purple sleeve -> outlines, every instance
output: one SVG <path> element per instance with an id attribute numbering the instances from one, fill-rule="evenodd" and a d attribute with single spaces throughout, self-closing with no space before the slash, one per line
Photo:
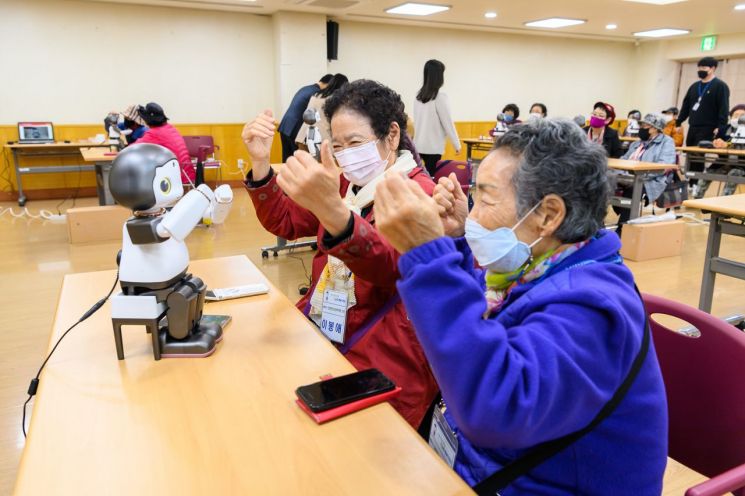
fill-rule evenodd
<path id="1" fill-rule="evenodd" d="M 638 348 L 638 341 L 626 326 L 628 320 L 620 312 L 614 311 L 601 293 L 584 284 L 575 289 L 557 288 L 551 279 L 544 281 L 537 297 L 526 293 L 520 298 L 532 298 L 518 323 L 507 327 L 496 318 L 483 320 L 486 304 L 481 284 L 462 267 L 463 257 L 451 239 L 441 238 L 407 252 L 400 260 L 401 278 L 398 289 L 452 416 L 461 432 L 469 439 L 486 448 L 518 449 L 559 437 L 584 427 L 610 398 L 622 379 Z"/>

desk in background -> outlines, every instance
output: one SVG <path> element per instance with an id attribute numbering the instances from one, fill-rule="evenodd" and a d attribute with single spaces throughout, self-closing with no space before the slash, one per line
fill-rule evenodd
<path id="1" fill-rule="evenodd" d="M 694 171 L 690 171 L 690 162 L 693 160 L 711 165 L 719 165 L 726 166 L 739 165 L 745 169 L 745 150 L 740 149 L 722 148 L 705 148 L 690 146 L 676 147 L 677 151 L 685 153 L 685 165 L 686 177 L 698 179 L 702 180 L 715 181 L 727 183 L 745 184 L 745 176 L 728 176 L 726 168 L 722 173 L 710 173 L 705 170 L 701 172 Z M 733 157 L 735 161 L 731 160 Z"/>
<path id="2" fill-rule="evenodd" d="M 466 145 L 466 160 L 471 165 L 472 175 L 472 182 L 475 182 L 477 169 L 482 159 L 473 159 L 473 151 L 478 151 L 488 153 L 494 146 L 494 138 L 468 138 L 460 140 Z"/>
<path id="3" fill-rule="evenodd" d="M 12 151 L 14 166 L 16 174 L 16 184 L 19 196 L 18 201 L 19 206 L 24 206 L 27 200 L 23 192 L 22 181 L 22 176 L 28 174 L 85 171 L 92 171 L 96 168 L 92 165 L 38 165 L 20 166 L 20 160 L 24 157 L 81 157 L 80 148 L 99 147 L 107 148 L 112 146 L 108 143 L 100 144 L 80 141 L 82 142 L 68 143 L 60 142 L 41 144 L 25 144 L 17 143 L 4 145 Z"/>
<path id="4" fill-rule="evenodd" d="M 717 273 L 745 280 L 745 263 L 722 258 L 719 255 L 722 234 L 745 237 L 745 194 L 683 201 L 683 206 L 711 213 L 711 218 L 709 224 L 709 232 L 698 308 L 710 314 L 711 310 L 715 278 Z"/>
<path id="5" fill-rule="evenodd" d="M 246 257 L 233 257 L 193 261 L 188 270 L 215 288 L 262 282 L 271 287 L 268 295 L 205 304 L 206 314 L 231 314 L 233 319 L 214 355 L 208 358 L 153 360 L 150 340 L 142 327 L 124 328 L 125 360 L 117 361 L 108 304 L 70 333 L 46 367 L 41 380 L 15 488 L 15 495 L 66 494 L 177 494 L 181 495 L 226 494 L 370 494 L 435 494 L 442 495 L 471 494 L 466 484 L 440 460 L 411 427 L 386 402 L 319 427 L 294 404 L 296 386 L 317 381 L 322 374 L 343 375 L 355 369 L 264 276 Z M 50 343 L 111 287 L 115 271 L 66 275 L 63 285 Z"/>
<path id="6" fill-rule="evenodd" d="M 97 193 L 99 201 L 99 205 L 114 205 L 116 203 L 111 194 L 108 183 L 109 175 L 113 160 L 117 157 L 117 152 L 113 152 L 106 148 L 81 148 L 80 152 L 83 158 L 87 162 L 94 162 L 94 167 L 96 174 L 96 181 Z"/>
<path id="7" fill-rule="evenodd" d="M 608 158 L 608 165 L 609 169 L 633 173 L 633 181 L 632 198 L 616 197 L 611 197 L 611 204 L 618 207 L 630 209 L 630 220 L 640 216 L 641 208 L 641 200 L 644 184 L 644 175 L 651 172 L 660 173 L 670 169 L 676 169 L 679 167 L 674 164 L 665 164 L 627 160 Z"/>

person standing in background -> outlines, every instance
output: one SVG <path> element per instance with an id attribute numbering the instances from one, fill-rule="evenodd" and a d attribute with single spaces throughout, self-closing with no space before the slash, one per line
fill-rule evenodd
<path id="1" fill-rule="evenodd" d="M 421 157 L 430 176 L 434 176 L 436 165 L 441 160 L 445 147 L 445 139 L 449 138 L 458 154 L 461 150 L 461 144 L 452 119 L 448 97 L 441 89 L 444 83 L 444 77 L 445 65 L 440 61 L 433 59 L 427 61 L 424 66 L 424 77 L 423 84 L 417 95 L 414 105 L 413 112 L 415 128 L 414 143 L 415 148 Z"/>
<path id="2" fill-rule="evenodd" d="M 307 109 L 314 109 L 317 113 L 318 120 L 316 124 L 318 130 L 322 141 L 331 139 L 330 132 L 330 125 L 323 110 L 323 107 L 327 98 L 344 85 L 348 83 L 348 78 L 340 73 L 336 73 L 329 82 L 327 87 L 314 94 L 310 99 L 308 105 Z M 310 126 L 304 122 L 303 123 L 295 139 L 296 144 L 306 146 L 305 142 L 307 137 Z"/>
<path id="3" fill-rule="evenodd" d="M 714 75 L 719 62 L 713 57 L 704 57 L 698 63 L 698 76 L 700 80 L 690 86 L 684 98 L 679 115 L 676 120 L 677 126 L 681 126 L 690 116 L 689 130 L 686 139 L 686 146 L 696 146 L 702 141 L 712 141 L 715 137 L 715 133 L 719 139 L 724 139 L 728 126 L 729 97 L 730 93 L 729 86 Z M 700 172 L 704 171 L 704 162 L 690 160 L 689 171 Z M 689 181 L 692 186 L 697 186 L 699 180 L 694 178 Z"/>
<path id="4" fill-rule="evenodd" d="M 297 149 L 295 142 L 296 137 L 303 123 L 303 113 L 307 109 L 310 99 L 313 95 L 327 87 L 333 76 L 332 74 L 327 74 L 322 77 L 318 83 L 302 87 L 297 91 L 292 100 L 280 123 L 278 130 L 281 139 L 282 151 L 282 162 L 284 163 Z"/>

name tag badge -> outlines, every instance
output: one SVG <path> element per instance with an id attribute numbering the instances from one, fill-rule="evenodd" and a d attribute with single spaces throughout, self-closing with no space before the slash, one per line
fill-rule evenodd
<path id="1" fill-rule="evenodd" d="M 454 465 L 455 459 L 458 449 L 458 441 L 456 436 L 452 431 L 444 416 L 440 408 L 436 407 L 434 410 L 429 439 L 429 444 L 442 459 L 452 468 Z"/>
<path id="2" fill-rule="evenodd" d="M 328 289 L 324 291 L 320 329 L 325 336 L 332 341 L 340 344 L 344 344 L 344 339 L 346 327 L 346 320 L 348 304 L 348 295 L 346 291 L 340 291 Z"/>
<path id="3" fill-rule="evenodd" d="M 699 109 L 700 103 L 700 99 L 692 106 L 692 110 L 695 111 L 697 111 Z"/>

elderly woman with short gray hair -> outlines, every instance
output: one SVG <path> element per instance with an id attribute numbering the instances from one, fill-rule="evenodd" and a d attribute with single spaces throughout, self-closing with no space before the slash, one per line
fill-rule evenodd
<path id="1" fill-rule="evenodd" d="M 615 233 L 602 229 L 608 201 L 607 160 L 602 146 L 590 142 L 573 122 L 547 119 L 516 126 L 498 140 L 479 168 L 471 213 L 455 177 L 442 178 L 431 199 L 414 182 L 393 174 L 377 187 L 376 222 L 380 231 L 401 254 L 399 292 L 444 398 L 434 415 L 429 444 L 482 495 L 498 489 L 503 496 L 521 494 L 660 494 L 667 453 L 667 423 L 666 398 L 660 370 L 646 324 L 646 315 L 631 273 L 619 255 L 620 241 Z"/>

